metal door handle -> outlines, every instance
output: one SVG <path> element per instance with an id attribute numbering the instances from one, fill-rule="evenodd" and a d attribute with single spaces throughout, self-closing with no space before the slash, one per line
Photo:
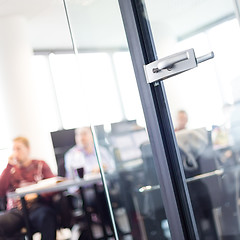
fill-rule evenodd
<path id="1" fill-rule="evenodd" d="M 174 64 L 178 63 L 182 61 L 188 60 L 189 58 L 188 52 L 183 52 L 185 53 L 181 53 L 181 54 L 171 58 L 167 59 L 164 60 L 159 62 L 157 66 L 157 68 L 153 68 L 153 73 L 158 72 L 164 69 L 166 69 L 170 70 Z"/>
<path id="2" fill-rule="evenodd" d="M 144 65 L 144 69 L 146 77 L 148 83 L 152 83 L 158 81 L 164 80 L 168 78 L 189 70 L 194 68 L 198 66 L 198 64 L 213 58 L 215 53 L 211 52 L 203 56 L 196 58 L 195 54 L 194 49 L 189 49 L 178 53 L 174 54 L 165 58 L 157 60 L 146 65 Z"/>
<path id="3" fill-rule="evenodd" d="M 214 58 L 214 52 L 211 52 L 207 54 L 200 57 L 196 58 L 196 60 L 198 64 L 208 60 Z"/>
<path id="4" fill-rule="evenodd" d="M 152 186 L 149 185 L 145 186 L 144 186 L 138 189 L 139 192 L 146 192 L 155 190 L 160 189 L 160 185 L 156 185 Z"/>

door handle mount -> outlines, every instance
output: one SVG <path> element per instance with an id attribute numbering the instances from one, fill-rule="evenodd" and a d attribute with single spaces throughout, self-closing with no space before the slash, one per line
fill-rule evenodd
<path id="1" fill-rule="evenodd" d="M 175 64 L 186 60 L 190 58 L 189 57 L 188 52 L 184 52 L 184 53 L 178 55 L 171 58 L 168 58 L 158 62 L 157 67 L 158 68 L 154 68 L 151 70 L 155 73 L 156 73 L 164 69 L 166 69 L 170 71 L 171 71 L 171 70 L 174 65 Z"/>
<path id="2" fill-rule="evenodd" d="M 160 59 L 146 65 L 144 65 L 144 69 L 147 80 L 147 83 L 152 83 L 156 81 L 160 81 L 176 75 L 189 70 L 198 66 L 198 64 L 213 58 L 215 53 L 211 52 L 196 59 L 194 49 L 190 49 L 161 59 Z"/>

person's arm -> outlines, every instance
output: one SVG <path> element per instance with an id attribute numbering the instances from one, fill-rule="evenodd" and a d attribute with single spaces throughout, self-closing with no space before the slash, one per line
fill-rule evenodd
<path id="1" fill-rule="evenodd" d="M 72 170 L 71 164 L 71 160 L 73 157 L 71 153 L 71 151 L 69 151 L 65 154 L 64 159 L 65 175 L 67 178 L 71 179 L 75 178 L 74 177 Z"/>
<path id="2" fill-rule="evenodd" d="M 44 161 L 41 162 L 42 166 L 42 173 L 43 179 L 52 178 L 50 177 L 55 177 L 55 176 L 52 172 L 50 168 L 46 162 Z M 47 201 L 51 200 L 52 196 L 53 196 L 58 193 L 54 192 L 51 192 L 49 193 L 44 193 L 40 194 L 39 198 L 43 200 L 44 202 L 44 200 Z"/>
<path id="3" fill-rule="evenodd" d="M 46 162 L 42 161 L 43 166 L 42 167 L 42 171 L 43 179 L 52 178 L 50 177 L 55 177 L 55 176 L 52 172 L 50 168 L 47 164 Z"/>
<path id="4" fill-rule="evenodd" d="M 8 163 L 7 167 L 5 168 L 0 177 L 0 197 L 4 197 L 5 196 L 10 184 L 11 170 L 13 166 L 14 165 L 12 165 Z"/>
<path id="5" fill-rule="evenodd" d="M 0 197 L 4 197 L 6 194 L 10 186 L 11 172 L 12 169 L 15 170 L 13 167 L 15 165 L 17 165 L 16 159 L 14 155 L 11 155 L 10 157 L 9 155 L 7 167 L 5 168 L 0 177 Z"/>

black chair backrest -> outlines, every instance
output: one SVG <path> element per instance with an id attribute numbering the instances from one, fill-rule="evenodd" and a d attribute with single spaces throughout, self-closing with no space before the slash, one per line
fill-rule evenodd
<path id="1" fill-rule="evenodd" d="M 141 144 L 140 148 L 142 155 L 144 171 L 148 180 L 150 185 L 157 185 L 158 183 L 158 182 L 155 165 L 154 164 L 152 152 L 150 143 L 148 142 L 144 142 L 146 143 Z"/>
<path id="2" fill-rule="evenodd" d="M 58 168 L 58 175 L 64 177 L 65 175 L 64 159 L 64 155 L 69 149 L 75 145 L 75 129 L 70 129 L 66 130 L 61 130 L 53 132 L 51 132 L 52 143 L 53 145 L 56 159 Z"/>
<path id="3" fill-rule="evenodd" d="M 165 215 L 163 204 L 160 191 L 159 189 L 157 190 L 153 190 L 149 192 L 143 193 L 142 198 L 143 198 L 142 203 L 142 212 L 147 215 L 153 217 L 160 217 L 161 215 L 161 220 L 166 218 Z M 143 163 L 143 167 L 145 175 L 145 179 L 146 185 L 154 186 L 159 185 L 159 183 L 156 172 L 156 168 L 155 168 L 153 156 L 150 143 L 148 141 L 142 144 L 141 144 L 140 148 L 142 155 Z M 139 204 L 141 203 L 140 198 L 139 200 Z"/>
<path id="4" fill-rule="evenodd" d="M 0 211 L 5 211 L 6 209 L 7 203 L 7 199 L 5 195 L 4 197 L 0 197 Z"/>

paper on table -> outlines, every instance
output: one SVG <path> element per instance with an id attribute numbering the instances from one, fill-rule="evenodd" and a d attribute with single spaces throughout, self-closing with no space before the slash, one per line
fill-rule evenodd
<path id="1" fill-rule="evenodd" d="M 57 176 L 58 177 L 47 178 L 49 179 L 40 180 L 38 183 L 30 185 L 25 187 L 18 188 L 14 191 L 17 193 L 20 193 L 28 191 L 32 191 L 40 189 L 47 187 L 56 185 L 56 184 L 65 180 L 65 178 Z"/>
<path id="2" fill-rule="evenodd" d="M 84 180 L 89 180 L 100 179 L 101 177 L 100 173 L 88 173 L 84 175 Z"/>

